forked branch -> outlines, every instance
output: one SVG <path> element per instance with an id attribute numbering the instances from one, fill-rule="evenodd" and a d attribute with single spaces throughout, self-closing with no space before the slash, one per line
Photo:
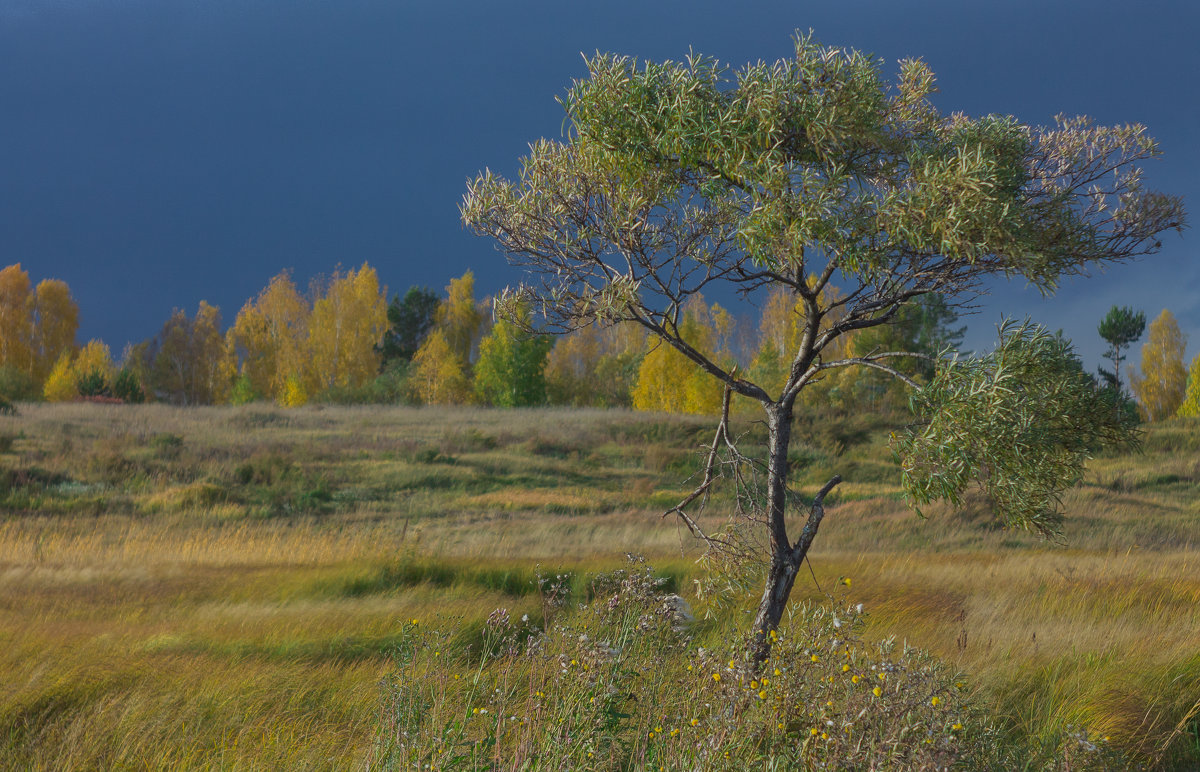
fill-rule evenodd
<path id="1" fill-rule="evenodd" d="M 740 470 L 741 464 L 750 462 L 739 451 L 729 434 L 729 415 L 732 393 L 732 388 L 726 383 L 723 394 L 721 416 L 712 442 L 709 447 L 700 484 L 681 501 L 663 513 L 660 517 L 677 516 L 693 536 L 701 540 L 708 548 L 719 552 L 739 554 L 747 550 L 733 540 L 708 533 L 687 510 L 699 500 L 698 508 L 701 512 L 707 505 L 713 485 L 722 477 L 718 469 L 723 462 L 734 465 L 734 474 L 740 487 L 743 483 Z M 731 461 L 722 462 L 721 457 L 723 449 L 731 455 Z"/>

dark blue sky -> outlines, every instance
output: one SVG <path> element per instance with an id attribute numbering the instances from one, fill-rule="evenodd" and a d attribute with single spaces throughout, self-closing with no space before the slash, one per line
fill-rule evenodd
<path id="1" fill-rule="evenodd" d="M 438 288 L 471 267 L 484 294 L 521 279 L 488 242 L 468 235 L 456 215 L 466 179 L 485 166 L 511 175 L 530 140 L 561 135 L 563 114 L 553 98 L 584 73 L 580 52 L 613 51 L 654 59 L 681 58 L 691 47 L 735 65 L 789 55 L 792 30 L 813 28 L 821 42 L 872 51 L 893 67 L 899 57 L 922 56 L 939 76 L 941 109 L 1012 114 L 1029 123 L 1050 123 L 1057 112 L 1088 114 L 1105 123 L 1146 123 L 1166 154 L 1147 169 L 1150 186 L 1195 200 L 1200 183 L 1200 66 L 1197 55 L 1200 7 L 1190 2 L 782 2 L 424 2 L 394 0 L 0 0 L 0 266 L 20 261 L 34 278 L 66 279 L 82 307 L 81 340 L 102 336 L 118 353 L 125 342 L 151 337 L 175 306 L 193 312 L 201 298 L 222 307 L 226 321 L 280 269 L 291 268 L 298 280 L 368 260 L 394 292 L 416 283 Z M 1166 235 L 1163 253 L 1096 278 L 1072 281 L 1050 302 L 1018 285 L 998 285 L 969 325 L 968 345 L 985 348 L 1000 314 L 1029 315 L 1071 336 L 1091 365 L 1102 348 L 1094 327 L 1110 304 L 1133 304 L 1152 316 L 1169 307 L 1191 337 L 1190 354 L 1200 350 L 1200 283 L 1194 232 Z"/>

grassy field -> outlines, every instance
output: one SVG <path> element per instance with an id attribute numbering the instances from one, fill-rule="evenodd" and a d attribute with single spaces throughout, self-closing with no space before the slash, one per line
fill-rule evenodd
<path id="1" fill-rule="evenodd" d="M 15 769 L 346 769 L 389 766 L 388 741 L 395 728 L 397 653 L 408 649 L 415 629 L 442 629 L 446 661 L 469 662 L 486 637 L 484 621 L 495 609 L 547 619 L 535 577 L 565 573 L 578 594 L 595 575 L 623 566 L 626 552 L 641 553 L 696 607 L 697 548 L 674 523 L 657 516 L 681 496 L 711 430 L 711 420 L 583 410 L 502 411 L 384 408 L 191 408 L 78 405 L 23 405 L 18 416 L 0 418 L 0 673 L 0 767 Z M 1143 453 L 1094 460 L 1082 485 L 1068 494 L 1064 544 L 1051 544 L 991 525 L 982 502 L 917 518 L 901 503 L 881 421 L 803 422 L 795 455 L 802 487 L 815 490 L 833 471 L 844 475 L 811 556 L 814 575 L 797 584 L 795 600 L 820 602 L 834 588 L 866 609 L 865 643 L 894 638 L 929 652 L 964 677 L 972 703 L 983 706 L 1008 738 L 1033 752 L 1084 728 L 1134 764 L 1167 769 L 1200 769 L 1200 422 L 1172 422 L 1150 428 Z M 736 626 L 745 598 L 718 612 Z"/>

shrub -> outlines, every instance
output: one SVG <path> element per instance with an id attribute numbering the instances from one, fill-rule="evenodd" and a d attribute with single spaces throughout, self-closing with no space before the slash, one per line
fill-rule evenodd
<path id="1" fill-rule="evenodd" d="M 35 401 L 41 397 L 40 389 L 31 375 L 10 365 L 2 365 L 0 369 L 0 399 L 8 403 L 20 401 Z"/>
<path id="2" fill-rule="evenodd" d="M 163 432 L 154 434 L 149 441 L 149 445 L 157 457 L 164 459 L 170 460 L 178 458 L 184 446 L 184 441 L 182 436 L 173 433 Z"/>
<path id="3" fill-rule="evenodd" d="M 145 400 L 145 393 L 135 373 L 130 368 L 122 368 L 114 379 L 112 387 L 112 396 L 117 398 L 128 404 L 142 404 Z"/>
<path id="4" fill-rule="evenodd" d="M 234 405 L 242 405 L 249 404 L 262 398 L 254 389 L 248 376 L 243 374 L 238 376 L 234 381 L 230 396 L 230 402 Z"/>
<path id="5" fill-rule="evenodd" d="M 325 389 L 318 394 L 314 401 L 321 403 L 347 405 L 360 404 L 418 404 L 412 397 L 409 381 L 411 366 L 408 362 L 397 362 L 382 372 L 374 379 L 360 386 L 335 386 Z"/>
<path id="6" fill-rule="evenodd" d="M 455 636 L 414 619 L 405 626 L 389 691 L 388 721 L 377 748 L 381 768 L 609 770 L 642 769 L 940 769 L 956 764 L 987 764 L 998 757 L 1000 736 L 972 704 L 964 682 L 931 656 L 892 639 L 871 644 L 862 639 L 863 608 L 844 599 L 798 608 L 790 631 L 778 634 L 771 657 L 759 672 L 740 658 L 748 646 L 729 626 L 700 630 L 718 643 L 699 647 L 680 610 L 678 596 L 671 596 L 649 568 L 636 566 L 592 580 L 589 605 L 572 608 L 559 580 L 542 582 L 544 627 L 498 608 L 489 619 L 475 648 L 454 649 Z"/>
<path id="7" fill-rule="evenodd" d="M 286 379 L 283 394 L 279 397 L 278 402 L 282 407 L 298 407 L 302 406 L 308 402 L 308 395 L 301 381 L 295 376 L 290 376 Z"/>
<path id="8" fill-rule="evenodd" d="M 91 370 L 77 376 L 75 382 L 76 390 L 81 397 L 105 397 L 112 396 L 109 385 L 103 373 L 98 370 Z"/>

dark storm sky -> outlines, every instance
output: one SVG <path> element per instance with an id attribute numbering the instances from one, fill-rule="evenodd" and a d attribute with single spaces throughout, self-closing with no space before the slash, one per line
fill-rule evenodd
<path id="1" fill-rule="evenodd" d="M 580 52 L 613 51 L 655 59 L 682 58 L 691 47 L 735 65 L 789 55 L 792 30 L 813 28 L 821 42 L 866 50 L 884 58 L 891 73 L 899 57 L 922 56 L 939 76 L 941 109 L 1012 114 L 1029 123 L 1050 123 L 1056 113 L 1086 113 L 1105 123 L 1142 122 L 1161 143 L 1165 157 L 1148 168 L 1149 185 L 1194 201 L 1200 184 L 1200 67 L 1197 63 L 1200 6 L 1190 2 L 753 2 L 405 2 L 394 0 L 0 0 L 0 266 L 20 261 L 33 277 L 67 280 L 82 308 L 81 341 L 100 336 L 118 353 L 125 342 L 151 337 L 175 306 L 193 312 L 201 298 L 220 306 L 229 324 L 242 304 L 284 267 L 299 280 L 369 260 L 393 292 L 417 283 L 438 288 L 471 267 L 482 295 L 521 278 L 488 243 L 464 232 L 456 211 L 467 178 L 486 166 L 511 175 L 530 140 L 562 136 L 562 111 L 553 98 L 584 73 Z M 1200 281 L 1194 232 L 1166 235 L 1163 253 L 1096 278 L 1069 282 L 1051 302 L 1018 285 L 998 285 L 971 323 L 967 344 L 984 349 L 1001 314 L 1030 315 L 1072 337 L 1091 365 L 1101 350 L 1095 323 L 1112 303 L 1131 304 L 1153 316 L 1170 307 L 1200 351 Z"/>

